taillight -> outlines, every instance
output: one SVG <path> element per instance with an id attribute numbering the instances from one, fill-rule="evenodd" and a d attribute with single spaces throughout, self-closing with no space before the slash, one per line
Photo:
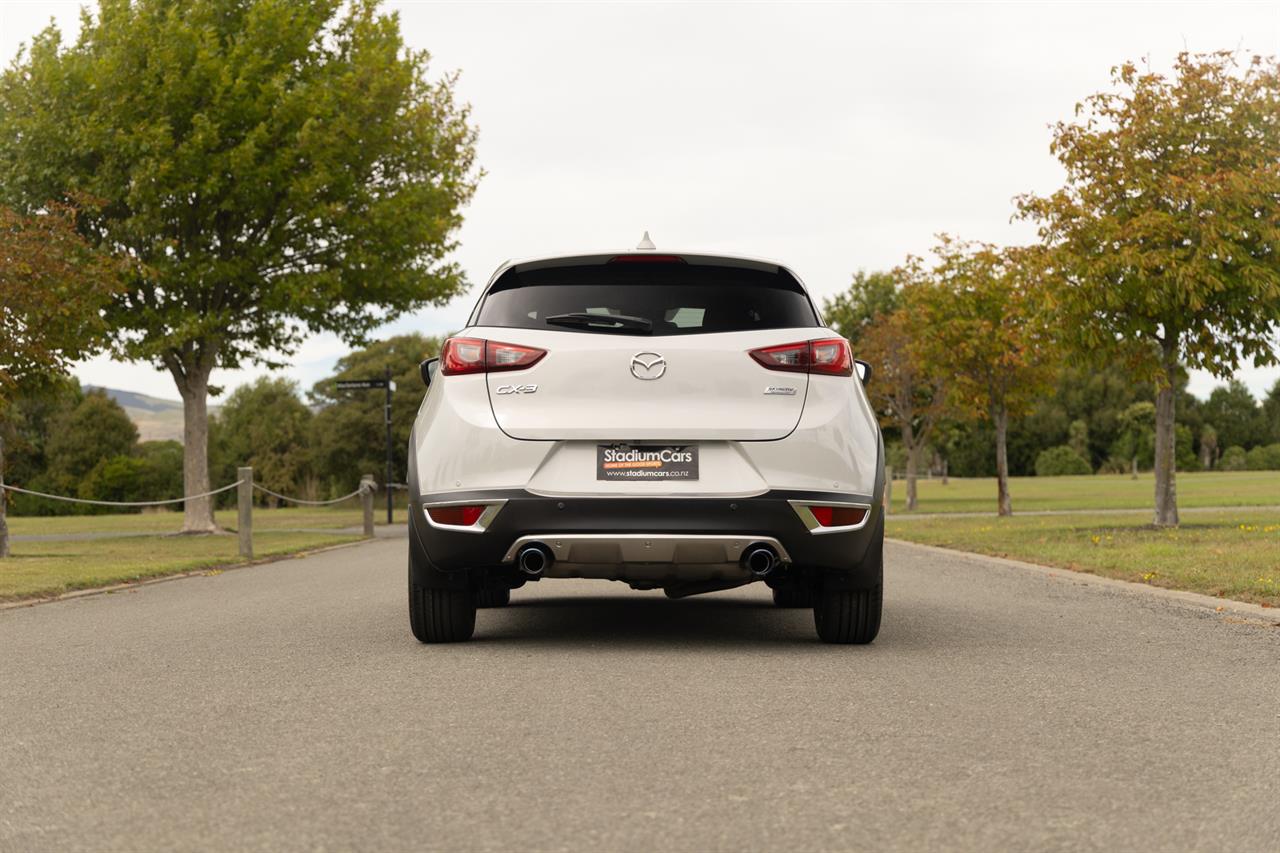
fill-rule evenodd
<path id="1" fill-rule="evenodd" d="M 442 347 L 440 359 L 440 372 L 445 375 L 454 375 L 517 370 L 527 368 L 538 362 L 547 353 L 543 349 L 513 344 L 470 338 L 449 338 Z"/>
<path id="2" fill-rule="evenodd" d="M 801 372 L 808 372 L 810 360 L 810 346 L 808 342 L 797 343 L 761 348 L 749 351 L 750 356 L 766 368 L 774 370 Z"/>
<path id="3" fill-rule="evenodd" d="M 463 338 L 448 338 L 442 347 L 440 361 L 440 372 L 445 375 L 456 375 L 472 373 L 483 373 L 485 369 L 485 355 L 486 341 L 481 339 Z"/>
<path id="4" fill-rule="evenodd" d="M 842 338 L 811 341 L 811 357 L 810 372 L 840 376 L 852 376 L 853 362 L 848 342 Z"/>
<path id="5" fill-rule="evenodd" d="M 531 366 L 538 362 L 547 353 L 543 349 L 512 344 L 489 341 L 487 345 L 486 356 L 486 367 L 489 372 L 523 369 Z"/>
<path id="6" fill-rule="evenodd" d="M 749 355 L 764 367 L 773 370 L 844 376 L 852 376 L 853 359 L 847 341 L 842 338 L 832 338 L 766 347 L 750 350 Z"/>

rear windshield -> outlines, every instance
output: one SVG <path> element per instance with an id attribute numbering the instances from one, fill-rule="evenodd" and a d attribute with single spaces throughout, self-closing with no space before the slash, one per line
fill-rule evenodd
<path id="1" fill-rule="evenodd" d="M 565 315 L 611 315 L 648 320 L 652 335 L 671 335 L 819 326 L 818 316 L 799 283 L 788 272 L 678 263 L 649 262 L 539 268 L 525 271 L 509 270 L 498 279 L 479 305 L 473 325 L 500 327 L 612 333 L 609 329 L 579 324 L 576 328 L 564 321 Z M 632 324 L 627 333 L 646 333 Z"/>

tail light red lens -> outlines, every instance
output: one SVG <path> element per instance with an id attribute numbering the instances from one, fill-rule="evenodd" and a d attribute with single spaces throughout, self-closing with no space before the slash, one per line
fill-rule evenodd
<path id="1" fill-rule="evenodd" d="M 425 510 L 433 521 L 438 524 L 469 527 L 473 525 L 479 520 L 487 505 L 479 504 L 472 505 L 429 507 Z"/>
<path id="2" fill-rule="evenodd" d="M 543 349 L 512 344 L 489 341 L 487 345 L 486 356 L 486 367 L 489 372 L 515 370 L 527 368 L 537 363 L 547 353 Z"/>
<path id="3" fill-rule="evenodd" d="M 810 342 L 811 352 L 810 372 L 841 376 L 852 376 L 853 361 L 848 343 L 844 338 L 835 338 Z"/>
<path id="4" fill-rule="evenodd" d="M 808 372 L 810 360 L 810 346 L 808 342 L 799 343 L 761 348 L 749 351 L 750 356 L 766 368 L 779 371 Z"/>
<path id="5" fill-rule="evenodd" d="M 834 527 L 855 526 L 863 522 L 868 512 L 865 508 L 854 507 L 812 506 L 807 507 L 821 527 Z"/>
<path id="6" fill-rule="evenodd" d="M 440 372 L 445 375 L 456 375 L 472 373 L 483 373 L 485 369 L 485 358 L 486 340 L 470 338 L 449 338 L 442 347 L 440 361 Z"/>
<path id="7" fill-rule="evenodd" d="M 441 349 L 440 372 L 445 375 L 455 375 L 506 371 L 524 369 L 536 364 L 547 353 L 543 349 L 513 344 L 470 338 L 449 338 Z"/>
<path id="8" fill-rule="evenodd" d="M 842 338 L 833 338 L 760 348 L 749 351 L 749 355 L 764 367 L 773 370 L 843 376 L 852 376 L 853 361 L 848 343 Z"/>

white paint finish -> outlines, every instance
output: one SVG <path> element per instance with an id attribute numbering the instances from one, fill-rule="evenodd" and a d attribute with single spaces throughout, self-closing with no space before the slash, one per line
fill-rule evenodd
<path id="1" fill-rule="evenodd" d="M 773 488 L 846 492 L 866 496 L 873 494 L 877 470 L 878 430 L 860 383 L 854 376 L 848 378 L 812 376 L 804 412 L 796 430 L 782 441 L 742 443 L 742 451 L 755 467 L 761 478 Z"/>
<path id="2" fill-rule="evenodd" d="M 512 437 L 532 439 L 587 439 L 608 441 L 767 440 L 781 438 L 795 429 L 803 409 L 807 374 L 770 371 L 748 356 L 748 349 L 832 336 L 828 330 L 812 328 L 668 336 L 474 327 L 462 334 L 541 348 L 548 354 L 530 369 L 489 374 L 489 390 L 514 382 L 537 384 L 537 394 L 492 395 L 493 410 L 502 429 Z M 657 380 L 640 380 L 631 374 L 631 359 L 642 353 L 656 353 L 666 361 L 666 372 Z M 797 388 L 796 396 L 764 395 L 770 385 L 787 385 Z"/>
<path id="3" fill-rule="evenodd" d="M 495 488 L 521 488 L 547 496 L 749 497 L 777 488 L 872 495 L 877 474 L 878 427 L 857 377 L 838 377 L 768 370 L 747 355 L 751 349 L 835 336 L 831 330 L 817 327 L 667 336 L 476 326 L 457 334 L 546 349 L 547 355 L 531 368 L 480 375 L 438 376 L 419 413 L 415 435 L 419 482 L 422 493 Z M 698 443 L 699 480 L 597 481 L 596 446 L 603 442 Z M 667 368 L 659 380 L 638 379 L 631 371 L 632 359 L 643 352 L 661 355 Z M 498 388 L 515 384 L 538 389 L 530 393 L 496 393 Z M 796 388 L 794 396 L 765 392 L 782 386 Z"/>
<path id="4" fill-rule="evenodd" d="M 438 373 L 418 413 L 410 456 L 417 468 L 419 490 L 426 495 L 453 491 L 518 487 L 524 485 L 553 446 L 551 442 L 514 440 L 503 434 L 494 421 L 483 375 L 443 376 Z"/>

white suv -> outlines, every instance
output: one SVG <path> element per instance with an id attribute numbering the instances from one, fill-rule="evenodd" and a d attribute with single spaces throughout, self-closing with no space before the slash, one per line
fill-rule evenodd
<path id="1" fill-rule="evenodd" d="M 863 388 L 867 366 L 853 360 L 847 342 L 826 326 L 797 276 L 777 263 L 749 258 L 642 250 L 508 262 L 489 280 L 465 328 L 421 367 L 428 389 L 410 439 L 409 613 L 413 634 L 423 642 L 468 640 L 474 630 L 476 607 L 507 605 L 511 589 L 548 578 L 601 578 L 678 597 L 764 581 L 780 607 L 813 607 L 818 637 L 830 643 L 868 643 L 876 637 L 881 617 L 883 546 L 883 441 Z"/>

